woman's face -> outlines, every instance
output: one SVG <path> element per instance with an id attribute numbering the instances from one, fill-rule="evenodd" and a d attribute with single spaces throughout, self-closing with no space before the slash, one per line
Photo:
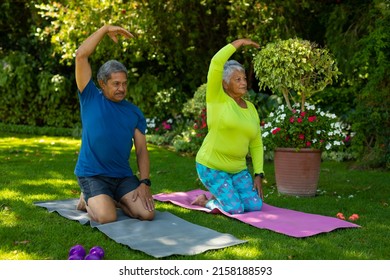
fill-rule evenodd
<path id="1" fill-rule="evenodd" d="M 232 73 L 232 74 L 228 83 L 224 82 L 223 80 L 223 85 L 225 92 L 234 98 L 239 98 L 246 94 L 247 92 L 247 81 L 245 72 L 237 70 Z"/>

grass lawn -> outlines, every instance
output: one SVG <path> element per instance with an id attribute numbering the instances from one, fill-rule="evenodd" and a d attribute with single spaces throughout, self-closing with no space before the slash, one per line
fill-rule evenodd
<path id="1" fill-rule="evenodd" d="M 328 233 L 300 239 L 290 237 L 267 230 L 262 230 L 221 215 L 207 214 L 203 212 L 187 210 L 167 203 L 156 202 L 156 209 L 160 211 L 168 211 L 186 220 L 249 241 L 243 244 L 222 249 L 209 251 L 195 256 L 172 256 L 164 259 L 171 260 L 253 260 L 257 259 L 274 260 L 390 260 L 390 176 L 390 172 L 353 170 L 349 168 L 349 163 L 323 162 L 318 196 L 310 198 L 299 198 L 280 195 L 275 188 L 273 164 L 268 162 L 264 165 L 268 182 L 264 185 L 265 202 L 271 205 L 305 212 L 335 217 L 338 212 L 343 212 L 346 218 L 355 213 L 361 217 L 355 222 L 362 227 L 358 229 L 341 229 Z M 55 213 L 49 213 L 44 208 L 33 206 L 35 201 L 75 198 L 79 197 L 79 188 L 73 173 L 81 140 L 63 137 L 30 136 L 0 132 L 0 260 L 65 260 L 70 247 L 78 243 L 88 248 L 99 244 L 106 250 L 105 260 L 147 260 L 153 257 L 112 241 L 98 230 L 66 219 Z M 150 145 L 152 189 L 154 193 L 184 191 L 201 188 L 196 175 L 193 157 L 183 156 L 164 148 Z M 135 166 L 133 158 L 131 164 Z"/>

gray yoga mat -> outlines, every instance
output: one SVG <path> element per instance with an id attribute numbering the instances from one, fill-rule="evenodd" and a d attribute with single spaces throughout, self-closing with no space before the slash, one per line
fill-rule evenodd
<path id="1" fill-rule="evenodd" d="M 168 212 L 162 212 L 156 211 L 155 219 L 152 221 L 142 221 L 125 216 L 122 211 L 118 209 L 118 221 L 106 224 L 99 224 L 90 220 L 87 214 L 82 211 L 76 210 L 77 199 L 71 199 L 69 200 L 62 200 L 39 202 L 33 203 L 37 206 L 44 207 L 50 212 L 55 212 L 68 219 L 80 222 L 82 224 L 89 224 L 93 227 L 98 229 L 110 238 L 118 243 L 126 245 L 135 250 L 141 251 L 156 258 L 166 257 L 172 255 L 193 255 L 205 252 L 206 250 L 218 249 L 245 243 L 246 241 L 238 239 L 231 235 L 218 232 L 189 222 L 178 217 Z"/>

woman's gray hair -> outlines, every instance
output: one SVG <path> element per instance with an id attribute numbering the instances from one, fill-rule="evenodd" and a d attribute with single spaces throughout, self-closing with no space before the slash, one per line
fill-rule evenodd
<path id="1" fill-rule="evenodd" d="M 97 74 L 97 77 L 98 81 L 101 80 L 106 84 L 107 82 L 111 77 L 111 75 L 112 73 L 123 72 L 126 74 L 126 78 L 128 73 L 128 72 L 126 67 L 121 63 L 115 60 L 109 60 L 101 66 Z"/>
<path id="2" fill-rule="evenodd" d="M 226 62 L 224 66 L 223 79 L 226 83 L 229 83 L 231 78 L 232 73 L 238 70 L 245 73 L 245 69 L 244 68 L 240 63 L 235 60 L 230 60 Z"/>

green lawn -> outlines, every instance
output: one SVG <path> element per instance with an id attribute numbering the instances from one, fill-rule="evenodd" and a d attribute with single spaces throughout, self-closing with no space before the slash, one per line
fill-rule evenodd
<path id="1" fill-rule="evenodd" d="M 233 259 L 250 260 L 254 259 L 277 260 L 386 260 L 390 259 L 390 213 L 389 209 L 390 187 L 390 172 L 351 170 L 348 163 L 323 162 L 318 196 L 310 198 L 299 198 L 279 195 L 275 187 L 273 165 L 268 161 L 265 166 L 268 181 L 265 185 L 265 202 L 275 206 L 334 217 L 340 211 L 347 217 L 355 213 L 361 217 L 355 222 L 362 227 L 358 229 L 343 229 L 302 239 L 293 238 L 267 230 L 262 230 L 223 216 L 188 210 L 166 203 L 156 202 L 157 210 L 170 212 L 188 221 L 249 241 L 244 244 L 223 249 L 210 251 L 194 256 L 173 256 L 165 259 L 172 260 L 205 260 L 212 259 L 229 260 Z M 28 136 L 0 132 L 0 260 L 65 260 L 70 247 L 77 243 L 89 248 L 96 245 L 102 246 L 106 252 L 105 259 L 116 260 L 144 260 L 153 258 L 139 251 L 135 251 L 108 238 L 98 230 L 66 219 L 54 213 L 50 214 L 44 208 L 33 206 L 35 201 L 75 198 L 79 196 L 79 189 L 73 172 L 81 140 L 63 137 Z M 194 163 L 194 158 L 180 155 L 168 149 L 150 145 L 152 189 L 154 193 L 166 192 L 185 191 L 201 187 L 197 179 Z"/>

